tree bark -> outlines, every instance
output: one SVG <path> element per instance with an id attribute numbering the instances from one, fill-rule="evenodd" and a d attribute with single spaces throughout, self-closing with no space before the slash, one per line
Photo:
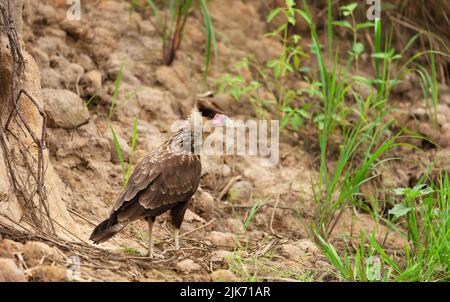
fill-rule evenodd
<path id="1" fill-rule="evenodd" d="M 45 123 L 41 95 L 40 72 L 32 56 L 24 50 L 24 43 L 22 39 L 22 14 L 23 0 L 0 0 L 0 68 L 0 198 L 0 223 L 13 227 L 25 228 L 32 231 L 56 234 L 74 239 L 77 234 L 77 229 L 61 198 L 62 183 L 55 173 L 50 163 L 44 140 Z"/>

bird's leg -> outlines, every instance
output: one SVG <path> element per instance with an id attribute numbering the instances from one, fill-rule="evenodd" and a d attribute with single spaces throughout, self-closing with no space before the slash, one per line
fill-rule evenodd
<path id="1" fill-rule="evenodd" d="M 148 247 L 148 251 L 147 256 L 151 259 L 153 259 L 155 256 L 159 258 L 163 258 L 163 256 L 158 254 L 154 253 L 153 248 L 153 226 L 155 219 L 154 217 L 150 216 L 148 218 L 148 230 L 149 234 Z"/>
<path id="2" fill-rule="evenodd" d="M 153 258 L 153 233 L 153 226 L 154 220 L 153 222 L 153 217 L 149 216 L 148 219 L 148 231 L 149 235 L 148 244 L 148 254 L 147 254 L 152 260 Z"/>
<path id="3" fill-rule="evenodd" d="M 171 221 L 173 228 L 174 232 L 175 246 L 175 250 L 178 251 L 180 250 L 179 239 L 179 231 L 186 211 L 188 204 L 189 200 L 182 203 L 180 203 L 173 208 L 171 210 Z"/>
<path id="4" fill-rule="evenodd" d="M 179 241 L 179 228 L 176 228 L 175 226 L 174 230 L 175 246 L 175 250 L 178 250 L 176 251 L 180 250 Z"/>

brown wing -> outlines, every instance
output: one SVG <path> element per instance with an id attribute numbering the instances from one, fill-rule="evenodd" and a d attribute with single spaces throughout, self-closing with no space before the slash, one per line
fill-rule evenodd
<path id="1" fill-rule="evenodd" d="M 187 155 L 174 155 L 170 153 L 156 153 L 143 159 L 136 167 L 129 179 L 128 185 L 119 198 L 113 208 L 113 214 L 115 211 L 119 222 L 135 220 L 145 214 L 158 215 L 166 211 L 181 202 L 187 201 L 195 192 L 198 186 L 201 174 L 201 164 L 199 159 L 195 157 Z"/>

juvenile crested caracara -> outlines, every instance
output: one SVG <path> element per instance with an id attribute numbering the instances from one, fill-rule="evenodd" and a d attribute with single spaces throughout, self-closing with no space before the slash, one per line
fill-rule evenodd
<path id="1" fill-rule="evenodd" d="M 126 187 L 117 200 L 113 207 L 109 218 L 99 224 L 93 231 L 89 239 L 97 243 L 101 243 L 109 239 L 131 222 L 143 218 L 147 220 L 149 229 L 148 256 L 154 258 L 152 231 L 155 218 L 165 212 L 170 210 L 171 220 L 174 228 L 175 248 L 179 250 L 179 229 L 182 223 L 186 209 L 192 196 L 198 188 L 201 175 L 201 166 L 200 155 L 194 153 L 194 144 L 186 144 L 187 141 L 193 142 L 197 131 L 201 131 L 202 124 L 208 122 L 214 127 L 223 126 L 230 121 L 221 111 L 218 107 L 206 99 L 205 94 L 195 105 L 188 120 L 190 126 L 188 131 L 180 129 L 156 150 L 143 158 L 136 166 L 129 179 Z M 201 115 L 200 130 L 194 127 L 195 117 Z M 190 146 L 187 151 L 185 145 Z"/>

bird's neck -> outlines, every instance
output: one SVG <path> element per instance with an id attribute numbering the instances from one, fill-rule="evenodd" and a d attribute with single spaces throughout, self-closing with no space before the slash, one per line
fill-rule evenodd
<path id="1" fill-rule="evenodd" d="M 175 132 L 173 136 L 168 141 L 172 148 L 172 153 L 177 153 L 181 151 L 183 154 L 187 154 L 191 155 L 199 153 L 200 148 L 202 143 L 202 125 L 201 114 L 195 109 L 193 109 L 185 124 L 185 125 Z"/>

